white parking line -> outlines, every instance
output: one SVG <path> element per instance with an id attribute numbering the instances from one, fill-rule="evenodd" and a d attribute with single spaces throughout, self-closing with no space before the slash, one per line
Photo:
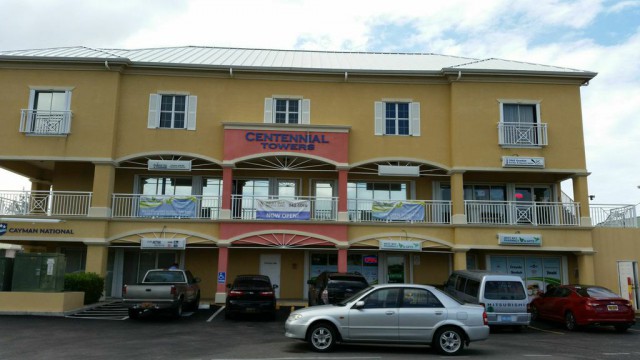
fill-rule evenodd
<path id="1" fill-rule="evenodd" d="M 214 313 L 207 321 L 207 322 L 211 322 L 219 313 L 225 309 L 225 306 L 222 306 L 219 310 Z"/>
<path id="2" fill-rule="evenodd" d="M 627 355 L 631 355 L 631 353 L 603 353 L 603 355 L 608 356 L 614 356 Z"/>
<path id="3" fill-rule="evenodd" d="M 525 354 L 522 356 L 527 357 L 550 357 L 553 355 L 541 354 Z"/>
<path id="4" fill-rule="evenodd" d="M 529 328 L 543 332 L 553 333 L 554 334 L 561 335 L 565 335 L 565 333 L 542 329 L 531 326 L 529 326 Z"/>
<path id="5" fill-rule="evenodd" d="M 378 359 L 383 358 L 378 356 L 374 357 L 367 356 L 369 357 L 292 357 L 270 358 L 247 358 L 241 360 L 359 360 Z M 211 360 L 237 360 L 237 358 L 215 358 Z"/>

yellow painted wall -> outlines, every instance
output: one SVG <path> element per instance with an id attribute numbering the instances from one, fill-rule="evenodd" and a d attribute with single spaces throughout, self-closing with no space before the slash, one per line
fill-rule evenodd
<path id="1" fill-rule="evenodd" d="M 60 292 L 56 293 L 38 292 L 0 292 L 0 313 L 36 314 L 49 315 L 63 315 L 67 312 L 80 309 L 84 306 L 84 292 Z"/>
<path id="2" fill-rule="evenodd" d="M 633 261 L 640 262 L 640 228 L 604 228 L 598 227 L 593 229 L 593 235 L 594 249 L 596 252 L 594 259 L 596 271 L 596 283 L 618 292 L 619 292 L 618 274 L 617 261 Z"/>
<path id="3" fill-rule="evenodd" d="M 426 284 L 440 287 L 447 279 L 449 275 L 450 254 L 446 253 L 441 254 L 431 253 L 422 253 L 418 254 L 409 254 L 414 257 L 413 282 L 417 284 Z M 415 256 L 420 259 L 420 265 L 415 265 Z"/>
<path id="4" fill-rule="evenodd" d="M 200 285 L 202 299 L 214 299 L 217 285 L 218 259 L 218 249 L 194 249 L 186 248 L 184 268 L 191 271 L 194 277 L 197 277 L 201 279 Z"/>

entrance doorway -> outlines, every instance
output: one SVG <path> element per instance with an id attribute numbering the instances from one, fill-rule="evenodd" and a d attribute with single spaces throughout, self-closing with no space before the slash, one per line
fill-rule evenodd
<path id="1" fill-rule="evenodd" d="M 386 265 L 387 283 L 405 283 L 406 278 L 405 274 L 405 270 L 406 258 L 404 255 L 387 255 L 386 260 Z"/>
<path id="2" fill-rule="evenodd" d="M 637 262 L 633 261 L 618 261 L 618 271 L 620 291 L 621 296 L 626 299 L 631 301 L 635 310 L 639 309 L 638 305 L 639 301 L 637 289 L 638 283 L 638 276 Z"/>
<path id="3" fill-rule="evenodd" d="M 277 284 L 278 286 L 275 290 L 276 298 L 280 298 L 280 278 L 281 256 L 280 254 L 260 254 L 260 274 L 268 276 L 273 284 Z"/>

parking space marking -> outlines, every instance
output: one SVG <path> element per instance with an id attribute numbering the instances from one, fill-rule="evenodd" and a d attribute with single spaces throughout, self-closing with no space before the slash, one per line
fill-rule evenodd
<path id="1" fill-rule="evenodd" d="M 241 360 L 358 360 L 379 359 L 383 358 L 379 356 L 371 357 L 373 356 L 367 356 L 365 357 L 302 357 L 304 358 L 298 357 L 290 357 L 268 358 L 247 358 Z M 215 358 L 211 360 L 239 360 L 236 358 Z"/>
<path id="2" fill-rule="evenodd" d="M 565 333 L 564 332 L 560 332 L 548 330 L 537 328 L 538 327 L 529 326 L 529 328 L 543 332 L 546 332 L 559 335 L 565 335 Z"/>
<path id="3" fill-rule="evenodd" d="M 550 357 L 553 355 L 545 354 L 525 354 L 522 356 L 527 357 Z"/>
<path id="4" fill-rule="evenodd" d="M 225 306 L 223 306 L 215 312 L 207 321 L 207 322 L 211 322 L 219 313 L 225 309 Z"/>
<path id="5" fill-rule="evenodd" d="M 628 329 L 628 331 L 639 332 L 640 332 L 640 330 L 632 329 Z"/>
<path id="6" fill-rule="evenodd" d="M 631 355 L 631 353 L 603 353 L 603 355 L 608 356 L 614 356 L 627 355 Z"/>

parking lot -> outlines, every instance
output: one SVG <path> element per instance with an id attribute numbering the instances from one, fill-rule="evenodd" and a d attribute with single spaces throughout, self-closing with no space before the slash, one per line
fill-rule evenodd
<path id="1" fill-rule="evenodd" d="M 285 338 L 283 334 L 283 324 L 291 308 L 287 306 L 281 308 L 275 321 L 245 317 L 225 321 L 221 308 L 201 309 L 194 313 L 186 313 L 179 321 L 165 316 L 156 316 L 135 321 L 120 317 L 56 317 L 0 315 L 0 359 L 121 359 L 126 358 L 149 359 L 203 359 L 216 360 L 231 359 L 246 360 L 251 359 L 280 360 L 303 359 L 316 360 L 417 359 L 442 357 L 427 346 L 393 346 L 355 345 L 341 346 L 333 353 L 321 354 L 310 351 L 305 343 Z M 612 328 L 589 328 L 574 332 L 568 332 L 559 325 L 542 322 L 537 322 L 520 332 L 514 332 L 509 329 L 492 331 L 489 340 L 471 344 L 460 358 L 523 359 L 539 358 L 560 359 L 635 359 L 640 357 L 640 326 L 636 325 L 624 334 L 615 333 Z"/>

